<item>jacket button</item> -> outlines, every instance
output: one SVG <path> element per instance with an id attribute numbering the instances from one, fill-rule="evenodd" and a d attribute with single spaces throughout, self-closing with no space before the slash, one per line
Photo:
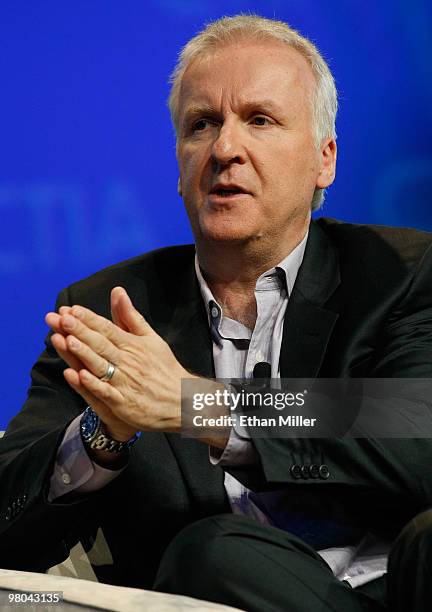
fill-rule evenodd
<path id="1" fill-rule="evenodd" d="M 303 479 L 309 479 L 310 475 L 309 465 L 302 465 L 301 468 L 301 474 Z"/>
<path id="2" fill-rule="evenodd" d="M 309 473 L 311 477 L 312 478 L 317 479 L 315 478 L 319 478 L 319 466 L 316 464 L 311 464 L 309 467 Z"/>
<path id="3" fill-rule="evenodd" d="M 319 475 L 321 479 L 328 479 L 330 475 L 329 469 L 327 465 L 323 464 L 319 466 Z"/>
<path id="4" fill-rule="evenodd" d="M 302 476 L 301 470 L 301 466 L 297 464 L 295 464 L 291 466 L 290 470 L 292 477 L 296 479 L 300 479 Z"/>

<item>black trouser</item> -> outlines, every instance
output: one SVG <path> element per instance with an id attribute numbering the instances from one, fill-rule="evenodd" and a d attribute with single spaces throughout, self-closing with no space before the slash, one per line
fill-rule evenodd
<path id="1" fill-rule="evenodd" d="M 355 590 L 334 577 L 329 567 L 313 549 L 295 536 L 275 528 L 264 526 L 246 518 L 228 514 L 206 518 L 189 526 L 179 533 L 168 548 L 161 562 L 154 589 L 166 592 L 181 594 L 234 606 L 249 612 L 358 612 L 362 611 L 423 612 L 432 610 L 432 552 L 432 511 L 428 511 L 413 520 L 399 536 L 390 554 L 388 574 Z"/>
<path id="2" fill-rule="evenodd" d="M 403 530 L 392 547 L 388 563 L 388 592 L 389 610 L 420 612 L 430 612 L 432 608 L 432 510 L 428 510 L 415 517 Z"/>

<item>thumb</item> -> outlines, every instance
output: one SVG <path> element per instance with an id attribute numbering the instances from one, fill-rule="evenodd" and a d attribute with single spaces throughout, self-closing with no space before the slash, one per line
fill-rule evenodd
<path id="1" fill-rule="evenodd" d="M 120 318 L 120 310 L 119 303 L 120 297 L 123 292 L 120 287 L 117 287 L 111 291 L 111 316 L 113 323 L 124 331 L 128 332 L 129 330 L 125 324 Z"/>
<path id="2" fill-rule="evenodd" d="M 143 316 L 134 307 L 125 289 L 121 287 L 117 287 L 112 290 L 111 297 L 111 306 L 113 321 L 121 328 L 133 334 L 141 336 L 152 334 L 155 332 L 145 320 Z"/>

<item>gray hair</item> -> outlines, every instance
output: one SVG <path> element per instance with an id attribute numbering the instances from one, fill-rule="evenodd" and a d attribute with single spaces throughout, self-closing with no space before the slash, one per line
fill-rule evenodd
<path id="1" fill-rule="evenodd" d="M 323 140 L 327 138 L 336 138 L 335 122 L 337 111 L 337 92 L 334 79 L 326 62 L 314 44 L 284 22 L 270 19 L 255 15 L 238 15 L 233 17 L 224 17 L 210 23 L 187 43 L 180 52 L 176 66 L 170 78 L 171 88 L 168 103 L 173 124 L 177 133 L 179 118 L 179 100 L 182 77 L 190 64 L 193 60 L 220 46 L 234 42 L 242 38 L 260 40 L 275 40 L 283 42 L 295 49 L 309 62 L 316 81 L 316 86 L 311 102 L 312 106 L 314 135 L 316 147 L 319 148 Z M 324 197 L 324 190 L 317 188 L 312 199 L 312 211 L 317 210 L 322 204 Z"/>

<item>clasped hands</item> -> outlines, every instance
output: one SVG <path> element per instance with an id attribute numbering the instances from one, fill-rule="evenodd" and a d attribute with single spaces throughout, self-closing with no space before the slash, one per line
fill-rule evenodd
<path id="1" fill-rule="evenodd" d="M 57 313 L 49 312 L 44 319 L 54 332 L 50 340 L 58 354 L 69 366 L 64 371 L 64 376 L 68 384 L 97 412 L 109 434 L 115 439 L 121 441 L 128 440 L 138 431 L 179 432 L 181 428 L 182 390 L 181 379 L 193 379 L 200 391 L 212 392 L 221 387 L 219 383 L 193 375 L 180 364 L 165 341 L 158 335 L 134 307 L 125 289 L 116 286 L 111 293 L 111 321 L 82 306 L 62 306 Z M 213 435 L 204 433 L 197 437 L 203 442 L 224 449 L 230 432 L 223 427 Z M 108 382 L 100 379 L 106 374 L 109 363 L 115 365 L 114 375 Z M 221 413 L 225 413 L 229 408 L 222 408 Z M 186 406 L 191 404 L 186 397 Z"/>
<path id="2" fill-rule="evenodd" d="M 175 432 L 181 429 L 181 379 L 194 377 L 177 360 L 168 345 L 151 327 L 134 307 L 126 291 L 120 287 L 115 287 L 111 294 L 111 304 L 112 322 L 88 309 L 81 306 L 62 306 L 57 313 L 51 312 L 46 315 L 46 321 L 53 331 L 51 341 L 58 354 L 70 366 L 63 371 L 66 381 L 98 414 L 112 437 L 119 440 L 127 440 L 137 431 L 156 431 Z M 107 371 L 108 361 L 116 366 L 114 374 L 109 383 L 100 380 Z"/>

